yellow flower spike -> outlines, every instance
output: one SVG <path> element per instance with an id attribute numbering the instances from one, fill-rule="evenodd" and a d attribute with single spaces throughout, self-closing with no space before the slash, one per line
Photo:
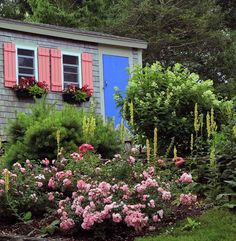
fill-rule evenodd
<path id="1" fill-rule="evenodd" d="M 146 139 L 146 147 L 147 161 L 151 160 L 150 159 L 150 143 L 148 139 Z"/>
<path id="2" fill-rule="evenodd" d="M 210 118 L 211 120 L 209 112 L 207 112 L 206 119 L 207 134 L 208 138 L 210 138 L 211 134 L 211 122 Z"/>
<path id="3" fill-rule="evenodd" d="M 236 138 L 236 125 L 234 125 L 233 128 L 233 133 Z"/>
<path id="4" fill-rule="evenodd" d="M 131 101 L 130 106 L 130 124 L 133 125 L 134 123 L 134 108 L 133 101 Z"/>
<path id="5" fill-rule="evenodd" d="M 123 108 L 123 117 L 125 120 L 126 111 L 127 107 L 126 109 L 127 104 L 126 106 L 126 101 L 124 99 Z"/>
<path id="6" fill-rule="evenodd" d="M 122 118 L 120 125 L 120 139 L 121 143 L 124 143 L 124 118 Z"/>
<path id="7" fill-rule="evenodd" d="M 57 153 L 61 152 L 60 151 L 60 141 L 61 137 L 60 136 L 60 130 L 57 130 L 56 134 L 57 146 Z"/>
<path id="8" fill-rule="evenodd" d="M 193 134 L 191 134 L 190 147 L 191 153 L 193 151 L 194 145 L 194 138 Z"/>
<path id="9" fill-rule="evenodd" d="M 194 129 L 196 133 L 196 136 L 198 132 L 200 127 L 199 121 L 198 110 L 198 105 L 196 102 L 194 109 Z"/>
<path id="10" fill-rule="evenodd" d="M 203 129 L 204 123 L 203 118 L 204 120 L 204 116 L 205 115 L 201 114 L 199 115 L 200 125 L 201 136 L 203 136 Z"/>
<path id="11" fill-rule="evenodd" d="M 87 119 L 85 115 L 83 118 L 82 129 L 84 137 L 85 137 L 87 133 L 86 133 Z"/>
<path id="12" fill-rule="evenodd" d="M 94 137 L 94 135 L 96 127 L 96 119 L 93 117 L 91 117 L 90 124 L 90 136 L 93 137 Z"/>
<path id="13" fill-rule="evenodd" d="M 93 99 L 91 99 L 90 102 L 90 108 L 89 112 L 92 116 L 95 112 L 95 105 Z"/>
<path id="14" fill-rule="evenodd" d="M 210 156 L 210 166 L 214 168 L 216 167 L 216 157 L 215 152 L 215 148 L 214 145 L 211 149 Z"/>
<path id="15" fill-rule="evenodd" d="M 173 150 L 174 158 L 177 158 L 177 149 L 175 145 L 174 147 L 174 152 Z"/>
<path id="16" fill-rule="evenodd" d="M 156 159 L 157 155 L 157 128 L 154 128 L 154 137 L 153 150 L 154 154 L 153 152 L 154 156 L 154 159 Z"/>
<path id="17" fill-rule="evenodd" d="M 216 121 L 215 123 L 214 116 L 214 110 L 215 109 L 211 108 L 211 121 L 210 119 L 211 123 L 211 133 L 214 134 L 216 132 L 217 128 Z"/>
<path id="18" fill-rule="evenodd" d="M 226 115 L 229 117 L 231 117 L 232 113 L 232 102 L 227 102 L 226 105 Z"/>
<path id="19" fill-rule="evenodd" d="M 5 186 L 5 192 L 8 193 L 9 189 L 9 185 L 10 181 L 9 180 L 10 172 L 7 170 L 6 170 L 4 178 Z"/>
<path id="20" fill-rule="evenodd" d="M 109 128 L 110 130 L 114 130 L 114 119 L 113 117 L 109 123 Z"/>

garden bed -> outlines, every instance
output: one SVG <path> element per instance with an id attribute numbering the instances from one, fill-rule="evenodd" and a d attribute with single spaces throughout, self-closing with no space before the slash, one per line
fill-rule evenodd
<path id="1" fill-rule="evenodd" d="M 54 234 L 50 235 L 44 235 L 43 232 L 46 226 L 50 224 L 52 220 L 49 218 L 37 218 L 32 220 L 33 223 L 27 224 L 22 223 L 24 222 L 10 223 L 6 221 L 0 220 L 0 241 L 5 240 L 23 240 L 29 241 L 33 240 L 44 241 L 56 240 L 71 241 L 75 240 L 82 241 L 94 240 L 115 241 L 133 241 L 136 237 L 141 236 L 148 235 L 153 233 L 148 230 L 144 230 L 138 233 L 124 225 L 117 225 L 112 227 L 112 229 L 104 230 L 104 232 L 101 236 L 97 237 L 93 231 L 82 231 L 72 236 L 63 233 L 58 230 Z M 193 217 L 199 216 L 203 211 L 199 208 L 189 208 L 185 206 L 178 207 L 174 207 L 172 212 L 176 215 L 167 219 L 162 222 L 158 223 L 155 233 L 159 233 L 161 229 L 173 225 L 180 220 L 182 220 L 190 216 Z"/>

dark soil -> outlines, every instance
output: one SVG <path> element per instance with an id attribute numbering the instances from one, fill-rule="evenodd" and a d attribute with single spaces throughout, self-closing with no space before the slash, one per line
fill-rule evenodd
<path id="1" fill-rule="evenodd" d="M 42 238 L 38 240 L 45 240 L 78 241 L 117 241 L 134 241 L 135 237 L 147 235 L 151 233 L 150 231 L 146 230 L 140 233 L 135 232 L 133 229 L 129 228 L 124 225 L 118 225 L 114 226 L 110 224 L 102 226 L 109 226 L 109 229 L 100 229 L 96 232 L 92 231 L 85 231 L 81 230 L 76 233 L 72 235 L 60 232 L 59 230 L 52 234 L 47 236 L 43 234 L 43 228 L 50 224 L 53 220 L 53 218 L 47 218 L 39 218 L 33 219 L 30 224 L 25 224 L 21 222 L 13 222 L 10 220 L 0 220 L 0 241 L 11 240 L 28 241 L 36 239 L 29 239 L 29 237 L 33 237 Z M 197 208 L 179 207 L 173 207 L 171 212 L 175 214 L 167 219 L 157 224 L 155 233 L 159 233 L 161 229 L 174 224 L 176 221 L 184 219 L 187 217 L 192 217 L 201 215 L 201 209 Z M 23 238 L 16 239 L 17 235 L 24 236 Z M 16 237 L 13 240 L 12 237 Z"/>

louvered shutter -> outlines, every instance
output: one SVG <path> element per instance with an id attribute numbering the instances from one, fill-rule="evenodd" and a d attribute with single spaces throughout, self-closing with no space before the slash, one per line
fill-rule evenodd
<path id="1" fill-rule="evenodd" d="M 41 82 L 46 82 L 47 85 L 49 90 L 51 89 L 50 76 L 50 52 L 48 48 L 38 48 L 38 81 Z"/>
<path id="2" fill-rule="evenodd" d="M 82 82 L 83 86 L 86 85 L 88 85 L 89 89 L 93 90 L 93 86 L 92 71 L 92 55 L 87 53 L 82 53 L 81 57 L 82 61 Z"/>
<path id="3" fill-rule="evenodd" d="M 51 90 L 57 92 L 61 92 L 62 90 L 62 71 L 61 54 L 61 50 L 59 49 L 51 49 L 50 53 L 51 63 Z"/>
<path id="4" fill-rule="evenodd" d="M 5 87 L 14 87 L 12 86 L 16 85 L 16 47 L 14 43 L 4 43 L 3 46 L 3 57 L 4 63 L 3 61 L 4 67 L 4 83 Z"/>

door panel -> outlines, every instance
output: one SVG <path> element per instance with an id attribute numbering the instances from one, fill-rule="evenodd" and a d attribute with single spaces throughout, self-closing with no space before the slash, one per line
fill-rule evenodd
<path id="1" fill-rule="evenodd" d="M 103 54 L 103 70 L 104 86 L 104 90 L 105 112 L 105 117 L 113 117 L 115 122 L 115 128 L 121 121 L 121 117 L 119 113 L 119 109 L 117 109 L 116 104 L 114 98 L 114 91 L 115 93 L 114 87 L 118 87 L 122 92 L 124 92 L 128 83 L 129 74 L 127 70 L 125 69 L 129 67 L 129 58 L 127 57 L 118 56 Z"/>

